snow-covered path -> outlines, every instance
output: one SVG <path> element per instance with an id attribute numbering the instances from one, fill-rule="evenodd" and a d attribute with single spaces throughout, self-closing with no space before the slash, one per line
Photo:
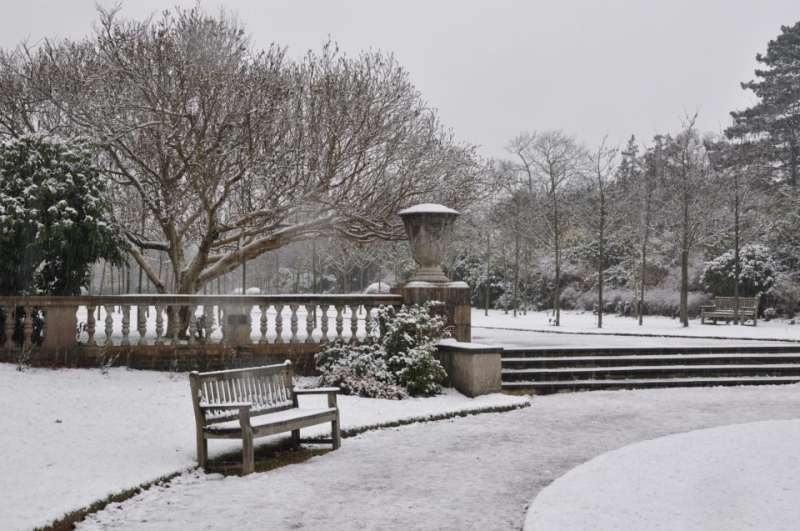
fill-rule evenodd
<path id="1" fill-rule="evenodd" d="M 800 492 L 800 419 L 739 424 L 668 436 L 628 446 L 602 455 L 573 469 L 546 488 L 537 496 L 528 513 L 525 529 L 532 531 L 635 531 L 645 529 L 724 531 L 751 529 L 761 531 L 797 529 Z"/>
<path id="2" fill-rule="evenodd" d="M 81 530 L 108 529 L 272 529 L 339 530 L 362 529 L 401 530 L 519 530 L 523 524 L 527 505 L 545 485 L 591 458 L 626 445 L 672 434 L 729 424 L 800 417 L 800 385 L 753 388 L 682 389 L 580 393 L 533 398 L 532 407 L 509 413 L 486 415 L 373 432 L 346 440 L 341 450 L 269 473 L 233 478 L 188 474 L 167 488 L 155 488 L 123 504 L 111 506 L 80 526 Z M 800 508 L 789 518 L 800 518 Z"/>

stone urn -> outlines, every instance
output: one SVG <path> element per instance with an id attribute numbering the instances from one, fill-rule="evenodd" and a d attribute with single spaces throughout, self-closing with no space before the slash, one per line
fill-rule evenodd
<path id="1" fill-rule="evenodd" d="M 419 266 L 415 275 L 410 281 L 433 282 L 450 282 L 440 268 L 451 240 L 453 226 L 459 212 L 442 205 L 429 203 L 414 206 L 399 212 L 409 239 L 412 256 Z"/>

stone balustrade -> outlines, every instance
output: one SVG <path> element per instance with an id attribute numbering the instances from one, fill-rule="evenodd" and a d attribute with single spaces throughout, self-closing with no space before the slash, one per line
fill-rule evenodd
<path id="1" fill-rule="evenodd" d="M 320 343 L 341 339 L 351 342 L 361 342 L 377 329 L 374 310 L 381 306 L 401 306 L 403 296 L 390 294 L 368 295 L 305 295 L 142 295 L 51 297 L 0 297 L 0 312 L 3 316 L 0 360 L 12 361 L 19 352 L 26 349 L 40 360 L 62 364 L 89 365 L 100 356 L 123 352 L 139 361 L 142 368 L 155 368 L 162 357 L 192 357 L 200 350 L 205 355 L 235 350 L 246 356 L 272 359 L 312 354 L 318 350 Z M 220 362 L 211 366 L 231 365 Z M 17 319 L 8 315 L 25 317 Z"/>

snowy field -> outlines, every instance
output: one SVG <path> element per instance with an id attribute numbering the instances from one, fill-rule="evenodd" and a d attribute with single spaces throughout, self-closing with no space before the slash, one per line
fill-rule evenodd
<path id="1" fill-rule="evenodd" d="M 780 503 L 800 497 L 800 458 L 794 442 L 800 437 L 800 420 L 800 386 L 787 386 L 600 392 L 533 397 L 530 408 L 368 432 L 345 440 L 341 449 L 296 465 L 243 478 L 201 474 L 194 470 L 194 424 L 186 375 L 112 369 L 106 376 L 98 370 L 16 370 L 14 365 L 0 364 L 0 399 L 7 409 L 0 445 L 4 450 L 4 474 L 0 475 L 0 530 L 23 530 L 42 525 L 105 496 L 183 469 L 188 471 L 166 487 L 154 487 L 127 502 L 108 507 L 82 524 L 80 529 L 219 529 L 233 526 L 245 529 L 370 529 L 521 530 L 529 504 L 535 499 L 526 530 L 586 529 L 546 520 L 546 515 L 574 511 L 579 503 L 588 522 L 603 521 L 599 514 L 612 518 L 604 529 L 787 529 L 800 519 L 800 506 Z M 695 320 L 687 332 L 672 319 L 647 318 L 644 329 L 659 336 L 694 334 L 734 339 L 649 338 L 593 334 L 592 315 L 564 313 L 561 330 L 572 334 L 554 334 L 543 312 L 514 319 L 494 311 L 488 318 L 474 312 L 474 340 L 520 346 L 633 344 L 742 343 L 738 336 L 800 341 L 800 327 L 779 322 L 759 323 L 759 327 L 701 326 Z M 463 410 L 518 403 L 526 398 L 495 395 L 471 400 L 449 390 L 437 398 L 397 401 L 340 398 L 343 427 L 351 428 Z M 642 333 L 633 319 L 608 316 L 602 332 Z M 212 453 L 239 446 L 235 442 L 211 441 Z M 719 515 L 726 512 L 742 516 L 737 520 L 756 527 L 738 527 Z M 686 498 L 711 501 L 697 509 L 684 507 Z M 630 490 L 642 495 L 626 502 Z M 746 479 L 746 483 L 732 481 L 737 474 Z"/>
<path id="2" fill-rule="evenodd" d="M 800 324 L 793 324 L 788 320 L 759 321 L 757 326 L 746 326 L 701 324 L 699 319 L 690 320 L 690 327 L 683 328 L 678 320 L 659 316 L 645 316 L 643 326 L 639 326 L 636 318 L 604 314 L 602 330 L 597 328 L 597 316 L 589 312 L 561 311 L 561 325 L 557 327 L 551 325 L 552 314 L 548 312 L 533 312 L 515 317 L 500 310 L 490 310 L 486 317 L 483 310 L 472 309 L 472 341 L 512 346 L 521 346 L 530 348 L 541 347 L 651 346 L 667 345 L 663 340 L 669 337 L 669 346 L 725 345 L 748 344 L 754 340 L 780 342 L 800 342 Z"/>

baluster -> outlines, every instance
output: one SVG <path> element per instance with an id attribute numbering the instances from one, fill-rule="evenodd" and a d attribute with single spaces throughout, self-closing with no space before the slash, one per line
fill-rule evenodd
<path id="1" fill-rule="evenodd" d="M 268 344 L 267 332 L 268 330 L 268 322 L 267 313 L 269 306 L 263 304 L 259 306 L 261 312 L 260 325 L 260 335 L 259 344 Z"/>
<path id="2" fill-rule="evenodd" d="M 188 329 L 188 335 L 187 344 L 191 345 L 195 344 L 196 340 L 195 336 L 197 331 L 197 327 L 196 306 L 188 306 L 187 309 L 189 318 Z"/>
<path id="3" fill-rule="evenodd" d="M 306 324 L 306 328 L 307 336 L 305 340 L 306 343 L 314 343 L 313 332 L 316 325 L 316 321 L 315 312 L 317 307 L 316 304 L 306 304 L 305 306 L 307 313 Z"/>
<path id="4" fill-rule="evenodd" d="M 298 305 L 296 304 L 290 304 L 291 316 L 290 320 L 291 328 L 291 334 L 290 343 L 298 343 L 297 330 L 298 332 L 298 319 L 297 315 Z"/>
<path id="5" fill-rule="evenodd" d="M 206 344 L 212 344 L 211 335 L 213 331 L 213 323 L 215 316 L 212 306 L 211 312 L 206 311 L 208 307 L 204 304 L 203 308 L 204 324 L 205 328 L 204 330 L 205 334 L 205 338 Z"/>
<path id="6" fill-rule="evenodd" d="M 168 315 L 169 319 L 169 326 L 171 333 L 172 338 L 171 341 L 171 345 L 176 345 L 180 344 L 179 341 L 180 327 L 181 323 L 180 316 L 179 307 L 175 306 L 170 306 L 170 311 Z"/>
<path id="7" fill-rule="evenodd" d="M 357 334 L 358 330 L 358 311 L 361 305 L 350 305 L 351 313 L 351 343 L 356 343 L 358 340 Z"/>
<path id="8" fill-rule="evenodd" d="M 228 317 L 227 314 L 227 310 L 221 308 L 218 312 L 218 323 L 221 333 L 220 344 L 226 344 L 227 342 L 228 327 L 226 323 Z"/>
<path id="9" fill-rule="evenodd" d="M 283 320 L 282 313 L 284 306 L 281 304 L 275 304 L 276 313 L 275 326 L 276 334 L 276 338 L 275 343 L 284 343 L 282 336 L 283 324 Z"/>
<path id="10" fill-rule="evenodd" d="M 15 319 L 14 313 L 15 309 L 13 306 L 6 306 L 5 309 L 4 335 L 5 339 L 5 348 L 10 349 L 13 343 L 13 333 L 14 329 Z"/>
<path id="11" fill-rule="evenodd" d="M 148 307 L 140 305 L 137 308 L 137 330 L 139 334 L 139 339 L 136 345 L 146 345 L 147 317 L 147 311 Z"/>
<path id="12" fill-rule="evenodd" d="M 343 313 L 344 305 L 336 305 L 336 339 L 342 339 L 343 327 Z"/>
<path id="13" fill-rule="evenodd" d="M 105 337 L 106 335 L 104 346 L 113 346 L 113 342 L 112 338 L 113 332 L 113 309 L 114 309 L 112 305 L 105 305 L 104 307 L 106 312 L 105 325 Z"/>
<path id="14" fill-rule="evenodd" d="M 32 343 L 33 321 L 34 308 L 32 307 L 27 308 L 23 306 L 23 347 L 29 347 Z"/>
<path id="15" fill-rule="evenodd" d="M 320 305 L 321 317 L 321 336 L 320 343 L 328 342 L 328 318 L 327 313 L 329 305 Z"/>
<path id="16" fill-rule="evenodd" d="M 48 326 L 48 322 L 46 310 L 42 307 L 42 312 L 44 313 L 42 321 L 41 337 L 42 337 L 46 338 Z"/>
<path id="17" fill-rule="evenodd" d="M 163 305 L 155 305 L 156 319 L 156 334 L 155 345 L 164 345 L 164 339 L 163 334 L 164 330 Z"/>
<path id="18" fill-rule="evenodd" d="M 125 346 L 130 345 L 129 337 L 130 329 L 130 305 L 122 305 L 122 339 L 120 345 Z"/>
<path id="19" fill-rule="evenodd" d="M 87 307 L 87 321 L 86 326 L 88 337 L 87 346 L 96 346 L 97 344 L 95 338 L 94 338 L 96 330 L 95 309 L 96 309 L 94 305 L 89 304 Z"/>
<path id="20" fill-rule="evenodd" d="M 365 343 L 372 343 L 373 339 L 371 334 L 373 326 L 372 321 L 372 316 L 371 312 L 373 307 L 364 304 L 365 314 L 365 337 L 364 339 Z"/>

